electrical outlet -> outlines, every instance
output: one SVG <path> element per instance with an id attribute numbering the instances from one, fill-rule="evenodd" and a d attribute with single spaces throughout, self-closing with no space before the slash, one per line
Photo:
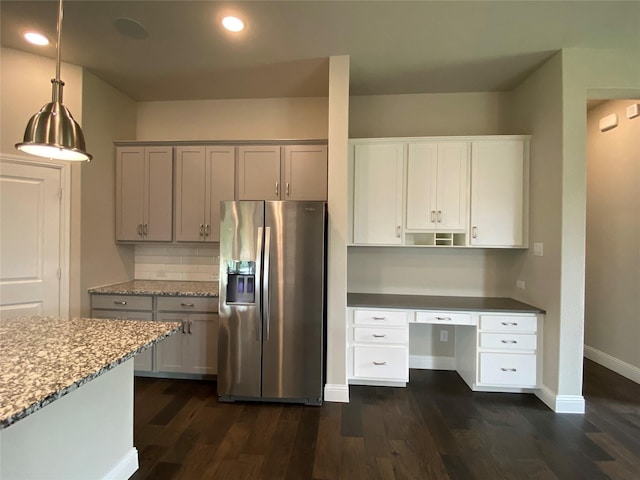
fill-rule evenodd
<path id="1" fill-rule="evenodd" d="M 167 276 L 167 272 L 164 270 L 158 270 L 156 276 L 159 278 L 166 278 Z"/>
<path id="2" fill-rule="evenodd" d="M 525 289 L 525 281 L 523 280 L 517 280 L 516 283 L 516 287 L 523 290 Z"/>
<path id="3" fill-rule="evenodd" d="M 448 330 L 440 330 L 440 341 L 443 342 L 448 342 Z"/>

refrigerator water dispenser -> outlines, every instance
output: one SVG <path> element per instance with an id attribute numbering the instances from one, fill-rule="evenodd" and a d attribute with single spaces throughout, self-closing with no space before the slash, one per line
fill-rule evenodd
<path id="1" fill-rule="evenodd" d="M 249 261 L 240 261 L 232 260 L 227 262 L 227 293 L 226 297 L 228 303 L 247 303 L 251 304 L 255 303 L 255 262 Z"/>

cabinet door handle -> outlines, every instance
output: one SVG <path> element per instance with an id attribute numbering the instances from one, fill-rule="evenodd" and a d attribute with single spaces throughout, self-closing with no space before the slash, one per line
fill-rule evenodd
<path id="1" fill-rule="evenodd" d="M 373 365 L 379 366 L 383 366 L 387 364 L 386 360 L 385 362 L 379 362 L 373 361 Z"/>
<path id="2" fill-rule="evenodd" d="M 279 196 L 279 182 L 275 182 L 275 195 L 278 196 Z"/>
<path id="3" fill-rule="evenodd" d="M 209 225 L 207 224 L 205 224 L 205 236 L 209 236 Z"/>
<path id="4" fill-rule="evenodd" d="M 288 181 L 286 184 L 286 196 L 288 197 L 290 194 L 290 184 Z"/>
<path id="5" fill-rule="evenodd" d="M 204 224 L 200 224 L 199 233 L 200 236 L 204 236 Z"/>
<path id="6" fill-rule="evenodd" d="M 191 331 L 193 321 L 191 320 L 186 321 L 188 322 L 188 333 L 191 334 L 192 334 L 192 329 Z"/>
<path id="7" fill-rule="evenodd" d="M 399 238 L 400 238 L 401 234 L 401 228 L 400 226 L 396 226 L 396 237 Z"/>
<path id="8" fill-rule="evenodd" d="M 387 320 L 387 317 L 385 316 L 379 317 L 381 316 L 373 316 L 373 319 L 376 320 Z"/>
<path id="9" fill-rule="evenodd" d="M 505 326 L 516 326 L 519 324 L 516 322 L 502 322 L 502 325 Z"/>
<path id="10" fill-rule="evenodd" d="M 502 343 L 507 344 L 517 344 L 517 341 L 515 340 L 501 340 Z"/>
<path id="11" fill-rule="evenodd" d="M 431 213 L 430 219 L 431 223 L 435 223 L 435 211 L 432 210 Z"/>
<path id="12" fill-rule="evenodd" d="M 473 226 L 472 229 L 472 238 L 477 238 L 477 230 L 478 230 L 476 226 Z"/>
<path id="13" fill-rule="evenodd" d="M 515 372 L 518 370 L 515 368 L 501 368 L 501 371 L 506 372 Z"/>
<path id="14" fill-rule="evenodd" d="M 376 338 L 385 338 L 388 336 L 385 334 L 373 334 L 373 337 Z"/>
<path id="15" fill-rule="evenodd" d="M 113 303 L 117 305 L 126 305 L 127 303 L 127 301 L 114 301 Z"/>
<path id="16" fill-rule="evenodd" d="M 440 223 L 441 223 L 442 219 L 442 214 L 441 210 L 438 210 L 437 215 L 437 222 Z"/>
<path id="17" fill-rule="evenodd" d="M 143 232 L 146 237 L 148 233 L 148 224 L 145 223 L 143 227 Z"/>
<path id="18" fill-rule="evenodd" d="M 441 317 L 437 316 L 436 319 L 440 321 L 450 321 L 453 319 L 450 317 Z"/>
<path id="19" fill-rule="evenodd" d="M 181 306 L 184 307 L 193 307 L 196 305 L 193 303 L 181 303 Z"/>
<path id="20" fill-rule="evenodd" d="M 187 333 L 186 328 L 186 323 L 183 319 L 181 322 L 182 326 L 182 331 L 183 335 Z"/>
<path id="21" fill-rule="evenodd" d="M 138 226 L 137 232 L 138 230 L 138 235 L 143 236 L 143 226 L 144 225 L 140 224 Z"/>

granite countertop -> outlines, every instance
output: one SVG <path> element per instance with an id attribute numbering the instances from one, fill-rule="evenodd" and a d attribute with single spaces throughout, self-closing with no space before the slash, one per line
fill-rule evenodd
<path id="1" fill-rule="evenodd" d="M 0 429 L 5 428 L 124 362 L 168 336 L 178 331 L 181 324 L 177 322 L 161 322 L 76 318 L 36 317 L 21 317 L 0 321 Z"/>
<path id="2" fill-rule="evenodd" d="M 347 293 L 347 306 L 352 307 L 404 308 L 413 309 L 461 311 L 532 313 L 546 313 L 540 308 L 509 298 L 495 297 L 468 297 L 388 294 Z"/>
<path id="3" fill-rule="evenodd" d="M 138 295 L 175 296 L 189 296 L 212 297 L 218 297 L 218 282 L 208 281 L 169 281 L 147 280 L 133 280 L 100 287 L 89 288 L 89 293 L 94 294 Z"/>

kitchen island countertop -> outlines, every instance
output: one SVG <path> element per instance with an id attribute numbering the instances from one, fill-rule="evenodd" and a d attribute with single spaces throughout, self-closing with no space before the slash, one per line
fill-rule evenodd
<path id="1" fill-rule="evenodd" d="M 171 281 L 149 280 L 133 280 L 89 289 L 89 294 L 141 295 L 172 296 L 189 296 L 212 297 L 218 297 L 218 282 L 210 281 Z"/>
<path id="2" fill-rule="evenodd" d="M 3 320 L 0 325 L 0 429 L 6 428 L 129 359 L 179 330 L 180 322 L 159 322 L 78 318 L 67 319 L 63 318 L 34 316 Z"/>

